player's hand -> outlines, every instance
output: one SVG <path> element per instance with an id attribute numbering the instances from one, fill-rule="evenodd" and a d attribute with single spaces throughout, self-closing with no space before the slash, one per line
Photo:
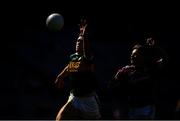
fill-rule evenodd
<path id="1" fill-rule="evenodd" d="M 80 27 L 80 35 L 82 35 L 83 36 L 86 30 L 87 25 L 87 21 L 85 19 L 81 19 L 81 21 L 79 25 Z"/>
<path id="2" fill-rule="evenodd" d="M 146 40 L 146 44 L 150 46 L 154 46 L 155 44 L 155 40 L 154 39 L 150 37 L 151 38 L 147 38 Z"/>

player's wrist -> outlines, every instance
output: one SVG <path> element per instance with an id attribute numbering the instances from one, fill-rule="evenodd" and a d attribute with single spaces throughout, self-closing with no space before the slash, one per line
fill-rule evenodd
<path id="1" fill-rule="evenodd" d="M 83 40 L 84 38 L 84 36 L 83 35 L 79 35 L 78 40 Z"/>

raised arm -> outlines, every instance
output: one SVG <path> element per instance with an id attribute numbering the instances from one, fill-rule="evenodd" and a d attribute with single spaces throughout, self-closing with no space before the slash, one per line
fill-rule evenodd
<path id="1" fill-rule="evenodd" d="M 89 59 L 90 56 L 91 58 L 90 49 L 90 44 L 86 34 L 86 30 L 87 26 L 88 25 L 86 20 L 82 19 L 79 25 L 80 29 L 80 31 L 79 36 L 77 41 L 81 41 L 82 43 L 82 53 L 84 57 Z"/>

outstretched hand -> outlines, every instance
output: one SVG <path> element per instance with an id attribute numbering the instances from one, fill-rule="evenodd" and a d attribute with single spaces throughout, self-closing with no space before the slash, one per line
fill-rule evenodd
<path id="1" fill-rule="evenodd" d="M 86 30 L 87 24 L 87 23 L 86 19 L 81 19 L 81 21 L 79 25 L 80 27 L 80 35 L 82 35 L 83 36 Z"/>
<path id="2" fill-rule="evenodd" d="M 154 46 L 155 44 L 155 40 L 151 37 L 146 39 L 146 44 L 150 46 Z"/>

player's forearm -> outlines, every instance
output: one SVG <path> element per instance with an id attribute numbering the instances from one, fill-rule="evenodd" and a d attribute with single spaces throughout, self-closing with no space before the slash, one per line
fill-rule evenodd
<path id="1" fill-rule="evenodd" d="M 63 70 L 57 77 L 58 78 L 62 78 L 62 79 L 66 77 L 67 75 L 68 77 L 68 64 Z"/>
<path id="2" fill-rule="evenodd" d="M 64 84 L 64 79 L 67 75 L 68 77 L 68 71 L 67 70 L 68 66 L 66 66 L 63 70 L 57 77 L 55 81 L 55 83 L 58 87 L 62 89 Z"/>

